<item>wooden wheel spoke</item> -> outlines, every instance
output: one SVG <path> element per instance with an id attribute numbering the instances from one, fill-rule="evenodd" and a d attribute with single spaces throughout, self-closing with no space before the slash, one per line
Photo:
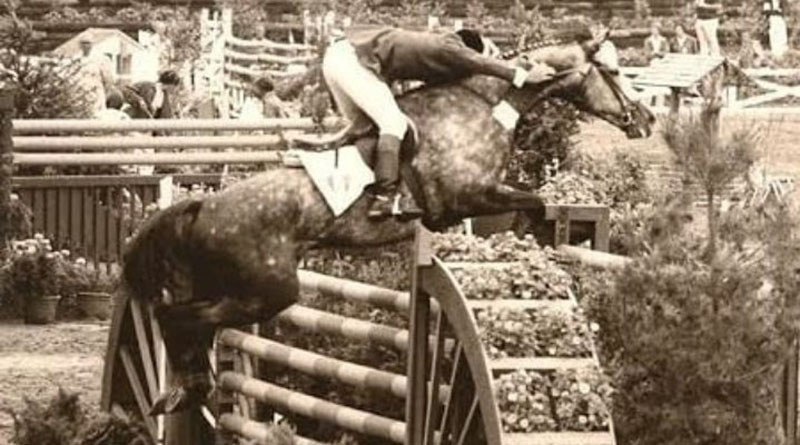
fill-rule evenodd
<path id="1" fill-rule="evenodd" d="M 442 432 L 442 437 L 443 443 L 447 443 L 448 434 L 447 433 L 448 423 L 452 419 L 453 411 L 453 397 L 456 397 L 456 389 L 455 384 L 462 365 L 464 361 L 462 346 L 460 343 L 456 346 L 454 361 L 453 359 L 453 367 L 451 371 L 451 376 L 449 380 L 450 390 L 443 407 L 439 430 Z"/>
<path id="2" fill-rule="evenodd" d="M 148 314 L 150 323 L 154 349 L 155 363 L 157 375 L 158 394 L 162 394 L 166 392 L 167 388 L 167 364 L 166 349 L 160 327 L 154 313 L 153 306 L 148 304 Z M 163 414 L 156 417 L 157 429 L 157 435 L 156 437 L 157 443 L 163 443 L 165 436 L 165 419 Z"/>
<path id="3" fill-rule="evenodd" d="M 472 399 L 469 410 L 465 419 L 462 425 L 462 429 L 457 442 L 456 441 L 456 445 L 463 445 L 465 442 L 469 432 L 471 429 L 476 416 L 474 415 L 477 413 L 479 405 L 479 400 L 477 394 L 475 394 Z"/>
<path id="4" fill-rule="evenodd" d="M 130 300 L 132 317 L 143 370 L 145 375 L 147 386 L 149 390 L 150 398 L 151 403 L 160 395 L 156 378 L 155 365 L 152 353 L 152 348 L 145 327 L 141 303 L 134 299 Z"/>
<path id="5" fill-rule="evenodd" d="M 152 436 L 156 437 L 157 427 L 153 418 L 149 415 L 150 405 L 147 400 L 141 378 L 137 371 L 129 350 L 127 346 L 124 345 L 120 347 L 119 354 L 121 360 L 127 377 L 143 419 L 149 429 Z"/>
<path id="6" fill-rule="evenodd" d="M 203 405 L 200 409 L 203 417 L 206 421 L 212 428 L 216 428 L 217 424 L 215 416 L 207 406 Z"/>
<path id="7" fill-rule="evenodd" d="M 425 432 L 424 444 L 427 445 L 433 443 L 435 430 L 434 427 L 436 418 L 438 414 L 437 406 L 439 402 L 439 396 L 442 358 L 444 354 L 444 325 L 446 322 L 444 315 L 444 311 L 439 311 L 436 316 L 436 325 L 435 329 L 436 333 L 431 363 L 430 380 L 429 391 L 427 403 L 427 415 L 425 421 Z"/>

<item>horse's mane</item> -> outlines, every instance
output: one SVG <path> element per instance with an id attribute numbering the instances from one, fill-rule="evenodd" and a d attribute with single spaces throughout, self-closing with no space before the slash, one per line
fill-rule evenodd
<path id="1" fill-rule="evenodd" d="M 564 37 L 559 37 L 555 38 L 550 38 L 528 43 L 519 48 L 513 49 L 504 52 L 500 55 L 500 59 L 508 61 L 525 53 L 554 46 L 561 46 L 570 44 L 576 41 L 574 38 Z"/>

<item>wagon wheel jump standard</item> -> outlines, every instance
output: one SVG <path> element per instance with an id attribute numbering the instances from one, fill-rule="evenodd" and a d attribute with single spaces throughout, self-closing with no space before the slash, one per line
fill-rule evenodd
<path id="1" fill-rule="evenodd" d="M 508 262 L 444 262 L 432 256 L 426 231 L 417 244 L 414 291 L 410 294 L 301 270 L 302 287 L 326 298 L 340 299 L 410 313 L 410 331 L 367 322 L 296 305 L 279 314 L 279 318 L 305 332 L 313 332 L 410 351 L 407 375 L 398 375 L 331 358 L 234 329 L 223 329 L 218 336 L 218 351 L 233 352 L 236 366 L 218 374 L 219 385 L 229 396 L 227 410 L 224 403 L 212 410 L 224 411 L 215 422 L 209 411 L 196 412 L 164 424 L 159 419 L 147 421 L 154 437 L 167 438 L 166 443 L 213 443 L 215 435 L 212 425 L 239 436 L 268 443 L 271 433 L 267 425 L 251 418 L 251 400 L 257 400 L 285 413 L 294 413 L 335 425 L 339 428 L 396 443 L 577 444 L 615 444 L 608 417 L 605 431 L 549 431 L 546 422 L 528 433 L 515 432 L 508 418 L 516 414 L 502 412 L 510 397 L 509 385 L 531 384 L 529 376 L 575 369 L 599 369 L 594 354 L 577 357 L 511 357 L 489 358 L 498 355 L 488 350 L 475 314 L 487 311 L 551 311 L 571 313 L 577 304 L 568 294 L 557 300 L 502 298 L 493 300 L 466 298 L 457 282 L 473 270 L 502 270 L 516 265 Z M 117 308 L 109 350 L 103 397 L 104 408 L 133 410 L 147 420 L 148 402 L 159 392 L 149 393 L 149 373 L 157 388 L 164 380 L 163 353 L 158 344 L 158 329 L 149 323 L 148 311 L 131 302 Z M 252 359 L 283 366 L 311 376 L 334 380 L 355 388 L 368 388 L 386 393 L 388 397 L 412 398 L 406 401 L 406 422 L 339 405 L 254 378 Z M 298 437 L 297 444 L 317 443 Z M 536 391 L 551 392 L 556 390 L 540 388 Z M 131 356 L 138 348 L 142 353 Z"/>

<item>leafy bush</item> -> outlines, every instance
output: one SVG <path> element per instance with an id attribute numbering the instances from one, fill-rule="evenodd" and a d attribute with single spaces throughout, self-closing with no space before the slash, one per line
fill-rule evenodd
<path id="1" fill-rule="evenodd" d="M 711 198 L 711 217 L 703 233 L 686 225 L 686 200 L 653 211 L 638 240 L 640 256 L 622 271 L 595 277 L 585 275 L 577 280 L 586 312 L 604 328 L 598 333 L 604 365 L 610 369 L 618 392 L 613 404 L 618 438 L 624 443 L 651 444 L 680 444 L 690 437 L 697 443 L 751 444 L 756 443 L 782 443 L 779 421 L 778 376 L 794 339 L 800 334 L 795 318 L 800 305 L 795 290 L 798 285 L 798 243 L 794 230 L 798 223 L 785 207 L 768 216 L 756 207 L 722 211 Z M 712 198 L 749 158 L 752 140 L 744 136 L 729 143 L 718 139 L 711 120 L 684 122 L 678 132 L 665 135 L 679 155 L 680 167 L 700 180 Z"/>
<path id="2" fill-rule="evenodd" d="M 531 190 L 540 188 L 545 180 L 547 166 L 557 162 L 564 164 L 568 157 L 575 143 L 573 138 L 579 133 L 579 127 L 577 121 L 580 113 L 571 105 L 565 102 L 554 99 L 544 101 L 529 113 L 523 116 L 514 132 L 514 141 L 515 149 L 508 168 L 507 182 L 525 189 Z"/>
<path id="3" fill-rule="evenodd" d="M 155 445 L 145 425 L 129 418 L 101 413 L 95 409 L 89 409 L 81 403 L 77 394 L 68 393 L 60 389 L 46 406 L 40 403 L 26 399 L 24 408 L 20 411 L 11 413 L 14 420 L 14 435 L 11 443 L 18 445 L 73 445 L 90 443 L 94 445 Z"/>
<path id="4" fill-rule="evenodd" d="M 12 194 L 11 197 L 9 212 L 10 231 L 7 235 L 10 239 L 25 239 L 32 236 L 33 225 L 32 220 L 33 215 L 31 210 L 16 194 Z"/>
<path id="5" fill-rule="evenodd" d="M 0 83 L 15 89 L 15 118 L 75 118 L 90 117 L 91 111 L 87 97 L 79 83 L 78 73 L 80 66 L 79 60 L 49 59 L 28 56 L 33 49 L 36 35 L 28 23 L 18 20 L 11 16 L 1 16 L 0 21 L 0 45 L 7 50 L 0 52 L 0 66 L 5 67 L 0 73 Z"/>

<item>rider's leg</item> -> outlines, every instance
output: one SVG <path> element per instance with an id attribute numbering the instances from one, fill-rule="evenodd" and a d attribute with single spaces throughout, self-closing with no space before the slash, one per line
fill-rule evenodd
<path id="1" fill-rule="evenodd" d="M 378 127 L 380 131 L 374 170 L 376 178 L 373 188 L 373 200 L 368 211 L 368 217 L 378 219 L 393 215 L 394 205 L 399 186 L 399 159 L 401 142 L 408 128 L 408 120 L 399 108 L 388 85 L 360 63 L 352 46 L 345 40 L 329 47 L 323 62 L 323 73 L 337 103 L 345 115 L 350 114 L 357 116 L 353 110 L 354 106 L 361 113 L 366 114 Z M 420 213 L 413 200 L 403 200 L 409 212 Z"/>

